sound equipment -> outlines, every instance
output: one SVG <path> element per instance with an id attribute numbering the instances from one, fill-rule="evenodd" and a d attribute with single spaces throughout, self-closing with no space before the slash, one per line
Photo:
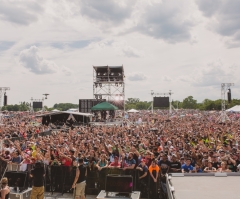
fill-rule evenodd
<path id="1" fill-rule="evenodd" d="M 153 102 L 153 106 L 156 107 L 162 108 L 165 107 L 169 107 L 169 97 L 154 97 Z"/>
<path id="2" fill-rule="evenodd" d="M 37 108 L 42 109 L 43 107 L 43 103 L 41 102 L 33 102 L 33 108 Z"/>
<path id="3" fill-rule="evenodd" d="M 106 181 L 105 190 L 106 192 L 110 192 L 127 193 L 132 193 L 133 189 L 133 180 L 132 176 L 128 175 L 108 175 L 106 177 Z"/>
<path id="4" fill-rule="evenodd" d="M 102 100 L 94 99 L 79 99 L 79 112 L 85 113 L 89 113 L 91 112 L 91 108 L 96 105 L 102 102 L 104 102 L 107 100 L 105 99 L 100 99 Z"/>
<path id="5" fill-rule="evenodd" d="M 7 171 L 4 176 L 8 178 L 8 186 L 13 187 L 14 187 L 15 191 L 17 188 L 18 187 L 20 191 L 26 190 L 28 187 L 28 173 L 26 172 L 9 171 Z"/>
<path id="6" fill-rule="evenodd" d="M 231 89 L 228 89 L 228 94 L 227 92 L 228 99 L 228 103 L 231 103 Z"/>
<path id="7" fill-rule="evenodd" d="M 4 94 L 4 106 L 7 106 L 7 96 L 8 95 Z"/>

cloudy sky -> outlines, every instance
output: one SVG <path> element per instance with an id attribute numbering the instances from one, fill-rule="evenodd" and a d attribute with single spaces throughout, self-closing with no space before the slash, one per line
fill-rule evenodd
<path id="1" fill-rule="evenodd" d="M 206 98 L 215 99 L 220 98 L 220 83 L 225 82 L 233 82 L 232 93 L 233 98 L 240 98 L 240 11 L 240 0 L 120 0 L 43 0 L 39 1 L 31 0 L 0 0 L 0 86 L 7 86 L 12 89 L 8 92 L 10 105 L 22 101 L 30 101 L 31 96 L 36 99 L 41 98 L 43 93 L 50 93 L 49 99 L 45 101 L 46 105 L 51 106 L 55 103 L 67 102 L 78 103 L 78 99 L 92 98 L 93 71 L 92 66 L 110 65 L 123 65 L 125 70 L 126 90 L 126 98 L 135 97 L 145 100 L 151 100 L 150 90 L 157 92 L 166 92 L 173 90 L 173 100 L 181 100 L 190 95 L 200 101 Z"/>

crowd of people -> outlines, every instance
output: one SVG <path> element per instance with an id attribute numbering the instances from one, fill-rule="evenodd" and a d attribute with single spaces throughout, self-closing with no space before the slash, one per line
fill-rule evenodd
<path id="1" fill-rule="evenodd" d="M 82 162 L 90 170 L 95 169 L 100 171 L 104 168 L 118 168 L 124 170 L 137 170 L 139 173 L 139 182 L 144 182 L 149 175 L 152 183 L 161 183 L 163 191 L 166 191 L 165 182 L 165 177 L 166 173 L 181 173 L 238 172 L 240 169 L 240 148 L 239 144 L 240 136 L 240 115 L 235 113 L 229 113 L 230 120 L 223 122 L 218 120 L 219 113 L 203 112 L 192 110 L 181 110 L 170 115 L 165 111 L 154 111 L 154 113 L 147 111 L 129 114 L 127 118 L 121 125 L 73 126 L 68 128 L 52 129 L 52 134 L 44 137 L 34 135 L 38 134 L 47 130 L 51 130 L 51 126 L 45 126 L 31 113 L 12 113 L 12 117 L 5 117 L 1 119 L 0 134 L 3 142 L 1 148 L 1 159 L 8 162 L 10 166 L 18 165 L 20 171 L 27 171 L 27 165 L 32 164 L 39 160 L 43 161 L 45 165 L 54 165 L 75 166 Z M 21 137 L 21 140 L 13 140 L 14 137 Z M 77 183 L 73 183 L 74 188 Z"/>

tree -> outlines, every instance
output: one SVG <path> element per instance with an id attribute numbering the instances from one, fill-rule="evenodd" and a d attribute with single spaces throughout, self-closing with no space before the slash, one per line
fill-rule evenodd
<path id="1" fill-rule="evenodd" d="M 55 109 L 62 110 L 60 111 L 65 111 L 72 108 L 79 108 L 79 105 L 78 104 L 66 103 L 58 103 L 60 104 L 56 104 L 52 107 Z"/>
<path id="2" fill-rule="evenodd" d="M 183 100 L 182 104 L 182 108 L 187 109 L 196 109 L 197 107 L 197 100 L 194 100 L 193 96 L 189 96 Z"/>
<path id="3" fill-rule="evenodd" d="M 126 102 L 126 104 L 134 104 L 141 101 L 140 100 L 139 98 L 128 98 Z"/>

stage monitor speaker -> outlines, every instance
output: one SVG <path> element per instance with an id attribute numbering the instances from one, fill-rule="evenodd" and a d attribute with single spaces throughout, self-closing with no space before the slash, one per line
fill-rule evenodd
<path id="1" fill-rule="evenodd" d="M 106 178 L 105 191 L 108 192 L 128 193 L 132 193 L 133 189 L 133 177 L 129 175 L 107 175 Z"/>
<path id="2" fill-rule="evenodd" d="M 43 107 L 43 103 L 41 102 L 33 102 L 33 108 L 37 108 L 42 109 Z"/>
<path id="3" fill-rule="evenodd" d="M 154 97 L 153 102 L 153 106 L 156 107 L 162 108 L 167 107 L 169 107 L 169 97 Z"/>
<path id="4" fill-rule="evenodd" d="M 23 190 L 27 188 L 28 186 L 28 173 L 26 172 L 9 171 L 7 171 L 4 176 L 4 177 L 8 178 L 8 186 L 13 187 L 19 187 L 20 190 Z"/>
<path id="5" fill-rule="evenodd" d="M 4 106 L 7 106 L 7 95 L 4 95 Z"/>
<path id="6" fill-rule="evenodd" d="M 231 89 L 228 89 L 228 94 L 227 92 L 228 98 L 228 103 L 231 103 Z"/>

